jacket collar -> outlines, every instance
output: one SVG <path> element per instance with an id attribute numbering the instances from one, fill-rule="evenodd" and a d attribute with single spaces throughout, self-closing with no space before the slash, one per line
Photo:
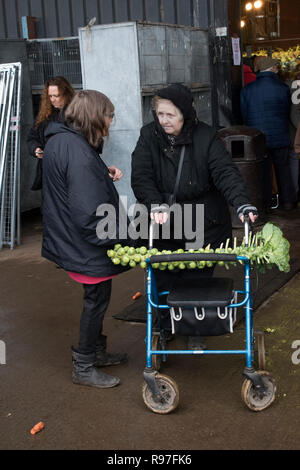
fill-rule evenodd
<path id="1" fill-rule="evenodd" d="M 85 141 L 88 146 L 89 144 L 86 138 L 81 132 L 74 129 L 72 125 L 73 124 L 67 125 L 66 123 L 58 122 L 50 122 L 47 127 L 45 133 L 45 135 L 47 139 L 55 135 L 63 133 L 73 134 L 78 136 Z M 96 151 L 96 152 L 101 154 L 103 149 L 103 139 Z"/>
<path id="2" fill-rule="evenodd" d="M 263 72 L 259 72 L 257 75 L 257 79 L 264 78 L 271 78 L 277 80 L 279 80 L 279 78 L 277 74 L 273 72 L 269 71 L 265 71 Z"/>

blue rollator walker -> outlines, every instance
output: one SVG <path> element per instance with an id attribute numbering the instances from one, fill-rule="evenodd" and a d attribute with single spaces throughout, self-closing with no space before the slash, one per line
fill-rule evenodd
<path id="1" fill-rule="evenodd" d="M 146 367 L 144 371 L 143 399 L 147 407 L 155 413 L 166 414 L 177 408 L 179 401 L 179 392 L 176 382 L 171 378 L 159 372 L 161 360 L 165 361 L 168 355 L 185 354 L 185 355 L 232 354 L 245 355 L 246 365 L 243 371 L 244 380 L 241 391 L 242 397 L 247 407 L 254 411 L 262 411 L 271 405 L 275 398 L 276 387 L 274 379 L 265 370 L 265 352 L 263 331 L 254 333 L 252 303 L 250 279 L 250 260 L 246 257 L 233 254 L 209 253 L 180 253 L 170 254 L 154 255 L 147 259 L 147 306 Z M 225 334 L 232 331 L 236 318 L 236 308 L 245 307 L 245 322 L 246 344 L 245 349 L 228 350 L 168 350 L 164 330 L 154 331 L 153 324 L 153 310 L 164 309 L 169 310 L 171 318 L 172 333 L 176 333 L 180 324 L 192 316 L 196 317 L 199 330 L 196 334 L 205 336 Z M 233 262 L 242 261 L 244 270 L 244 291 L 233 291 L 233 280 L 228 278 L 214 277 L 204 277 L 188 282 L 178 279 L 174 282 L 170 291 L 166 292 L 157 292 L 155 280 L 155 271 L 152 266 L 155 263 L 171 263 L 184 261 L 195 262 L 205 261 L 224 262 Z M 258 350 L 258 371 L 254 367 L 254 345 L 256 339 Z M 151 221 L 149 233 L 149 249 L 153 248 L 153 235 L 154 225 Z M 249 220 L 244 222 L 245 238 L 245 245 L 249 242 Z M 159 304 L 159 298 L 163 295 L 167 295 L 166 304 Z M 237 302 L 238 295 L 242 297 L 241 301 Z M 190 336 L 196 333 L 190 332 Z"/>

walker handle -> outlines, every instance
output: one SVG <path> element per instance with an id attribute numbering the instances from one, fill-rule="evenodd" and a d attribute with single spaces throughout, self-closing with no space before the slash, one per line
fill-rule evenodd
<path id="1" fill-rule="evenodd" d="M 151 219 L 149 229 L 149 234 L 148 241 L 149 249 L 152 249 L 153 247 L 154 230 L 154 227 L 155 223 L 154 219 Z"/>
<path id="2" fill-rule="evenodd" d="M 168 254 L 154 255 L 149 258 L 149 264 L 164 262 L 168 262 L 195 261 L 215 261 L 234 262 L 238 260 L 238 256 L 234 254 L 218 253 L 206 253 L 178 253 Z"/>
<path id="3" fill-rule="evenodd" d="M 244 218 L 244 232 L 245 242 L 245 246 L 248 246 L 249 244 L 249 238 L 250 222 L 249 215 L 245 215 Z"/>

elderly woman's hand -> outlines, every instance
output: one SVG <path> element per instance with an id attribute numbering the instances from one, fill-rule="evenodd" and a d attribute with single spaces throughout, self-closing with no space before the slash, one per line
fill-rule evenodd
<path id="1" fill-rule="evenodd" d="M 249 218 L 252 223 L 256 222 L 255 221 L 258 217 L 259 216 L 252 213 L 251 211 L 249 214 Z M 239 217 L 241 218 L 240 219 L 243 224 L 245 220 L 245 219 L 244 215 L 243 215 Z"/>
<path id="2" fill-rule="evenodd" d="M 116 181 L 118 181 L 122 178 L 123 174 L 123 172 L 119 169 L 112 165 L 108 167 L 109 172 L 109 176 L 113 179 L 114 183 Z"/>
<path id="3" fill-rule="evenodd" d="M 237 213 L 242 223 L 244 223 L 245 219 L 245 216 L 249 216 L 250 221 L 253 223 L 255 222 L 255 221 L 258 217 L 258 211 L 256 207 L 249 204 L 244 204 L 246 205 L 241 206 L 237 209 Z"/>
<path id="4" fill-rule="evenodd" d="M 161 225 L 167 222 L 168 218 L 168 213 L 166 212 L 151 212 L 150 214 L 150 218 L 156 222 L 157 224 L 161 224 Z"/>

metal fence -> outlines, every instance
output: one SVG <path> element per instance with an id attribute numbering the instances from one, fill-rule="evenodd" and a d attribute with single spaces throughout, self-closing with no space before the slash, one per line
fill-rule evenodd
<path id="1" fill-rule="evenodd" d="M 0 171 L 0 249 L 5 245 L 9 245 L 13 250 L 15 243 L 20 244 L 20 124 L 22 67 L 21 63 L 0 64 L 0 104 L 1 108 L 0 119 L 0 146 L 1 150 Z"/>
<path id="2" fill-rule="evenodd" d="M 31 40 L 26 43 L 31 83 L 33 89 L 39 89 L 43 88 L 44 84 L 50 77 L 57 76 L 63 76 L 72 84 L 74 88 L 81 88 L 82 84 L 81 65 L 80 60 L 79 41 L 77 37 L 59 40 L 55 39 L 41 40 Z"/>

